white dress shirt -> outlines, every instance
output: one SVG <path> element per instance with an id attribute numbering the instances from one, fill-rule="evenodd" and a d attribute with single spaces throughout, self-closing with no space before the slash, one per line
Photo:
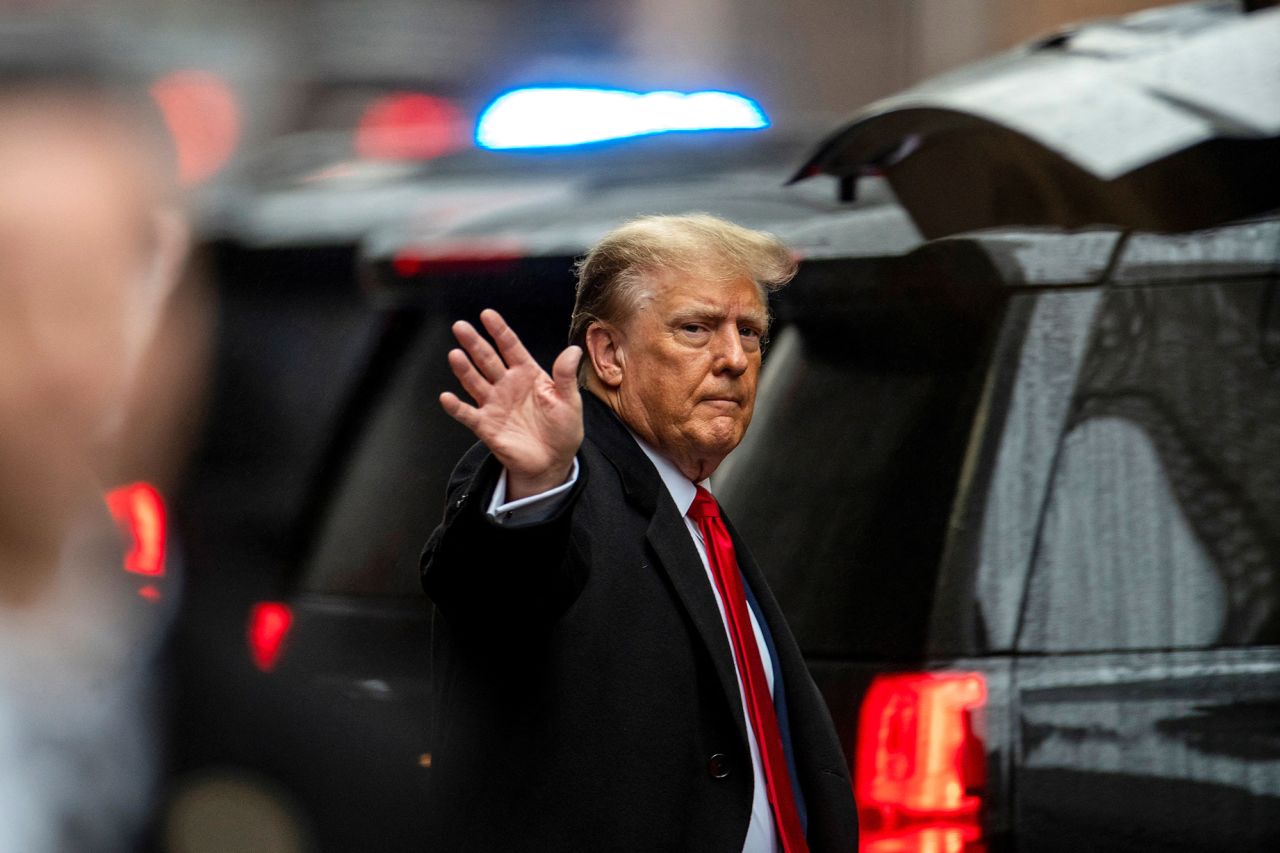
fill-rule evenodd
<path id="1" fill-rule="evenodd" d="M 761 759 L 748 708 L 742 676 L 735 656 L 733 656 L 753 769 L 753 794 L 751 816 L 742 853 L 778 853 L 779 847 Z M 685 477 L 676 466 L 633 434 L 639 446 L 654 465 L 663 483 L 681 515 L 700 558 L 724 625 L 729 649 L 733 647 L 725 617 L 725 608 L 712 574 L 701 532 L 687 514 L 696 494 L 696 485 Z M 541 494 L 509 502 L 506 501 L 507 473 L 503 470 L 488 509 L 489 516 L 502 524 L 523 525 L 537 523 L 551 516 L 559 505 L 557 498 L 563 499 L 577 480 L 579 468 L 575 457 L 568 481 L 560 486 Z M 771 696 L 774 686 L 772 660 L 753 609 L 747 607 Z M 705 480 L 699 484 L 710 490 L 710 480 Z"/>

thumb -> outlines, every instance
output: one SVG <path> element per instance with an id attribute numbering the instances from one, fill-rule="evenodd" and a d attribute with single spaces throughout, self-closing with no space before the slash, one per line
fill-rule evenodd
<path id="1" fill-rule="evenodd" d="M 552 378 L 559 393 L 566 397 L 577 390 L 577 370 L 583 354 L 581 347 L 575 345 L 567 348 L 559 354 L 552 366 Z"/>

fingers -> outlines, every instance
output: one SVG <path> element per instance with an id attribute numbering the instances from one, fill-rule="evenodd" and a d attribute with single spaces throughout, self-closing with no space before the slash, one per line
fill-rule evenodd
<path id="1" fill-rule="evenodd" d="M 491 383 L 497 382 L 506 373 L 506 366 L 495 350 L 471 324 L 464 321 L 456 321 L 452 327 L 453 334 L 482 376 Z"/>
<path id="2" fill-rule="evenodd" d="M 552 366 L 552 378 L 558 391 L 562 396 L 566 396 L 577 391 L 578 384 L 577 377 L 578 368 L 583 355 L 581 347 L 575 345 L 567 348 L 559 354 Z"/>
<path id="3" fill-rule="evenodd" d="M 475 367 L 472 362 L 461 349 L 453 349 L 448 352 L 447 358 L 450 368 L 464 389 L 478 404 L 483 405 L 492 387 L 491 383 L 486 380 Z"/>
<path id="4" fill-rule="evenodd" d="M 465 403 L 451 392 L 444 392 L 439 397 L 439 401 L 445 412 L 474 433 L 478 427 L 480 416 L 478 409 Z"/>
<path id="5" fill-rule="evenodd" d="M 501 354 L 507 365 L 513 366 L 528 362 L 533 360 L 518 336 L 505 321 L 498 312 L 492 309 L 485 309 L 480 316 L 481 321 L 496 343 Z"/>

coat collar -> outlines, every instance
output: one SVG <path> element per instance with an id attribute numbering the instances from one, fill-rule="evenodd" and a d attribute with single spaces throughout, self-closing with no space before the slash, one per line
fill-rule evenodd
<path id="1" fill-rule="evenodd" d="M 656 470 L 627 428 L 607 404 L 586 390 L 582 391 L 585 432 L 617 471 L 621 479 L 626 497 L 647 516 L 652 517 L 657 508 L 662 482 Z"/>
<path id="2" fill-rule="evenodd" d="M 632 437 L 655 468 L 666 491 L 671 498 L 680 516 L 685 516 L 696 497 L 697 485 L 709 486 L 709 480 L 704 480 L 701 485 L 693 483 L 677 468 L 675 464 L 660 454 L 632 432 Z"/>

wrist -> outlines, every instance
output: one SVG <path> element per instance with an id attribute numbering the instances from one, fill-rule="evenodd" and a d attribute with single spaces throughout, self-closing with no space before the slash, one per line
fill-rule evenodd
<path id="1" fill-rule="evenodd" d="M 522 474 L 507 469 L 507 501 L 512 501 L 541 494 L 556 488 L 567 482 L 572 472 L 573 460 L 571 457 L 567 462 L 549 468 L 536 474 Z"/>

